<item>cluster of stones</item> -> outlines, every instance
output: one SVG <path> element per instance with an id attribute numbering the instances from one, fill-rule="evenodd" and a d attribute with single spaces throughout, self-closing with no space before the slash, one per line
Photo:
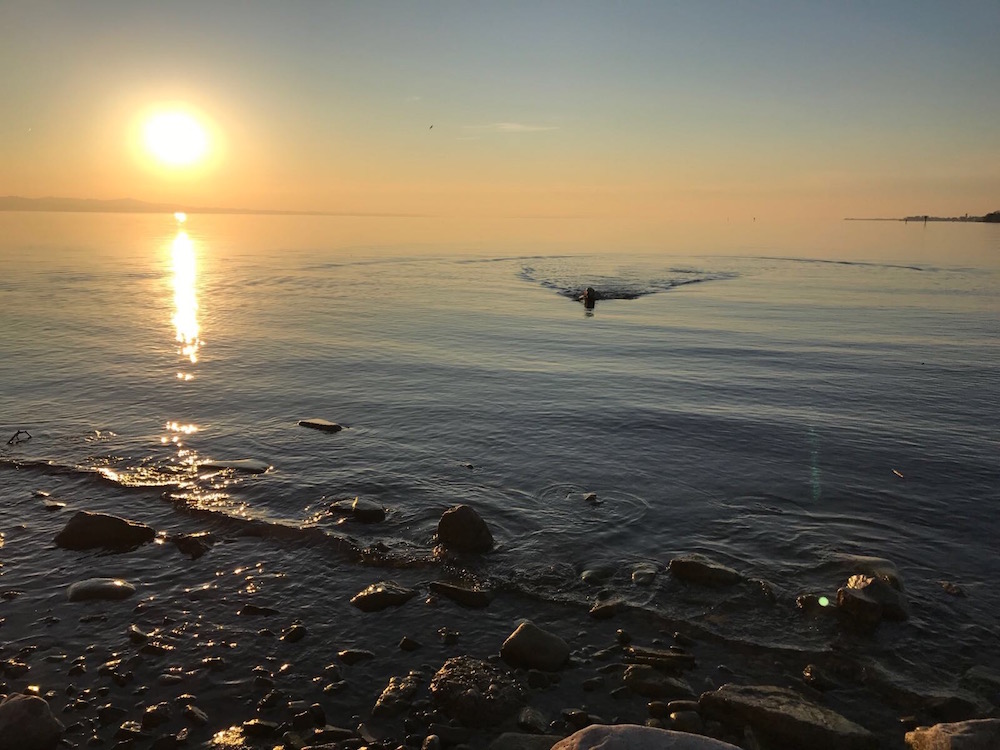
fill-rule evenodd
<path id="1" fill-rule="evenodd" d="M 529 704 L 533 692 L 558 684 L 561 671 L 577 664 L 569 645 L 559 634 L 522 620 L 493 654 L 481 659 L 467 655 L 449 657 L 434 674 L 417 668 L 391 678 L 370 710 L 370 719 L 348 729 L 330 724 L 322 705 L 294 699 L 271 688 L 257 704 L 262 716 L 230 728 L 232 740 L 298 750 L 305 747 L 339 750 L 362 748 L 470 748 L 480 729 L 518 728 L 501 734 L 490 745 L 491 750 L 654 748 L 673 750 L 731 750 L 737 746 L 873 749 L 878 744 L 871 732 L 799 692 L 775 686 L 726 684 L 698 694 L 684 676 L 695 667 L 694 642 L 678 635 L 672 647 L 637 645 L 620 629 L 616 650 L 622 662 L 604 665 L 586 690 L 620 679 L 611 696 L 635 695 L 647 700 L 647 725 L 615 725 L 580 708 L 567 708 L 553 721 Z M 869 629 L 883 620 L 905 619 L 907 608 L 902 581 L 888 562 L 871 558 L 857 560 L 856 569 L 838 591 L 835 610 L 848 622 Z M 0 750 L 54 750 L 65 730 L 41 697 L 13 694 L 0 701 Z M 151 527 L 105 514 L 81 512 L 73 516 L 54 541 L 65 549 L 128 551 L 153 540 L 157 534 Z M 123 721 L 128 711 L 109 703 L 98 709 L 99 724 L 119 725 L 114 738 L 123 747 L 151 738 L 151 732 L 180 716 L 194 727 L 210 722 L 191 694 L 182 696 L 173 705 L 163 701 L 144 707 L 140 721 Z M 920 727 L 906 735 L 911 749 L 1000 747 L 1000 720 L 992 719 Z M 447 554 L 461 556 L 488 553 L 495 542 L 486 522 L 468 505 L 458 505 L 442 513 L 435 540 Z M 671 559 L 667 570 L 685 584 L 717 588 L 733 586 L 749 581 L 737 571 L 697 554 Z M 404 605 L 419 593 L 391 581 L 377 581 L 356 594 L 350 603 L 365 614 Z M 86 579 L 67 587 L 69 601 L 116 600 L 132 596 L 136 587 L 121 579 Z M 460 579 L 429 582 L 429 592 L 471 608 L 488 607 L 495 592 Z M 364 524 L 384 520 L 385 508 L 357 498 L 335 504 L 334 509 Z M 176 548 L 194 559 L 207 552 L 215 541 L 210 533 L 171 536 Z M 162 654 L 172 647 L 165 641 L 132 625 L 127 636 L 144 654 Z M 131 682 L 131 659 L 117 658 L 97 670 L 120 686 Z M 152 739 L 154 750 L 171 750 L 187 741 L 187 728 Z M 624 609 L 622 601 L 599 600 L 590 612 L 595 619 L 612 618 Z M 339 665 L 327 666 L 324 693 L 335 694 L 346 687 Z M 306 626 L 296 621 L 280 633 L 280 641 L 294 645 L 309 636 Z M 347 667 L 376 657 L 365 649 L 343 649 L 337 659 Z M 658 571 L 655 566 L 642 564 L 631 575 L 636 586 L 650 586 Z M 276 609 L 247 603 L 237 613 L 247 618 L 277 615 Z M 818 667 L 809 665 L 804 681 L 821 689 L 826 678 Z M 260 666 L 254 684 L 266 689 L 273 685 L 273 673 Z M 206 669 L 224 669 L 221 657 L 208 657 L 202 663 Z M 22 674 L 15 659 L 2 666 L 7 675 Z M 406 637 L 398 646 L 405 652 L 420 646 Z M 102 693 L 78 695 L 84 705 Z M 456 634 L 444 628 L 441 637 L 449 643 Z"/>

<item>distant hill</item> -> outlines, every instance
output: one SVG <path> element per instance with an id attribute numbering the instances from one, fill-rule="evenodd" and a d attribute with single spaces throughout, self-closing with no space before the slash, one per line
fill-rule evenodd
<path id="1" fill-rule="evenodd" d="M 0 196 L 0 211 L 127 213 L 172 213 L 180 211 L 193 214 L 294 215 L 357 216 L 418 216 L 411 214 L 366 213 L 341 213 L 314 211 L 294 211 L 239 208 L 203 207 L 172 204 L 154 203 L 132 199 L 116 199 L 106 200 L 52 197 L 30 198 L 15 196 Z"/>

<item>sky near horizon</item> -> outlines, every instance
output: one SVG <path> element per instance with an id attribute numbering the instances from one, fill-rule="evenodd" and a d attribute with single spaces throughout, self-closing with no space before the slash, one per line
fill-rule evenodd
<path id="1" fill-rule="evenodd" d="M 996 0 L 943 2 L 477 2 L 147 2 L 4 0 L 0 4 L 0 195 L 130 198 L 187 205 L 471 217 L 585 217 L 618 221 L 702 220 L 718 217 L 774 219 L 981 213 L 1000 208 L 1000 5 Z M 173 108 L 192 113 L 209 130 L 209 157 L 195 166 L 170 169 L 153 161 L 140 144 L 144 117 Z"/>

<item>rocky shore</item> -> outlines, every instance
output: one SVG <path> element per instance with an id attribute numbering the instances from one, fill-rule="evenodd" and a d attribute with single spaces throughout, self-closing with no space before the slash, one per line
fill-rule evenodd
<path id="1" fill-rule="evenodd" d="M 493 585 L 481 566 L 494 544 L 488 523 L 470 506 L 458 506 L 443 512 L 432 556 L 403 564 L 362 549 L 355 564 L 340 557 L 328 561 L 328 588 L 304 589 L 294 576 L 296 550 L 273 537 L 267 547 L 252 529 L 228 534 L 212 529 L 168 535 L 140 522 L 100 513 L 55 511 L 67 517 L 53 541 L 66 562 L 63 592 L 43 601 L 18 588 L 0 591 L 0 750 L 49 750 L 56 747 L 153 748 L 410 748 L 492 748 L 496 750 L 611 748 L 860 750 L 1000 747 L 1000 675 L 975 667 L 950 691 L 914 689 L 840 642 L 819 650 L 773 648 L 725 640 L 708 629 L 627 604 L 597 587 L 590 608 L 539 600 L 522 591 Z M 799 617 L 833 622 L 849 638 L 867 638 L 884 622 L 908 617 L 905 585 L 890 561 L 855 557 L 844 570 L 835 601 L 807 592 L 798 597 Z M 640 588 L 662 574 L 705 592 L 743 589 L 767 603 L 771 586 L 702 556 L 677 556 L 663 569 L 638 566 L 631 579 Z M 190 569 L 158 580 L 133 580 L 128 569 L 154 570 L 181 555 Z M 379 523 L 385 509 L 359 500 L 338 508 L 359 523 Z"/>

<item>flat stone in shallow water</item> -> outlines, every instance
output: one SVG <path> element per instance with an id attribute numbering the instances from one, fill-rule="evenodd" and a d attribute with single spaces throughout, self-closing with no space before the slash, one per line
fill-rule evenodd
<path id="1" fill-rule="evenodd" d="M 748 724 L 761 736 L 786 745 L 814 750 L 871 750 L 879 744 L 872 733 L 830 709 L 814 704 L 792 690 L 770 686 L 747 686 L 728 684 L 714 691 L 703 693 L 699 701 L 702 716 L 735 725 Z"/>
<path id="2" fill-rule="evenodd" d="M 0 750 L 51 750 L 57 746 L 64 728 L 62 723 L 54 717 L 46 701 L 39 697 L 12 693 L 0 702 Z"/>
<path id="3" fill-rule="evenodd" d="M 493 591 L 476 588 L 466 584 L 443 581 L 434 581 L 429 584 L 429 588 L 432 592 L 450 599 L 470 608 L 482 608 L 488 606 L 494 598 Z"/>
<path id="4" fill-rule="evenodd" d="M 595 725 L 584 728 L 554 745 L 551 750 L 740 750 L 737 747 L 714 739 L 686 733 L 635 725 L 613 725 L 609 726 Z"/>
<path id="5" fill-rule="evenodd" d="M 309 419 L 303 419 L 298 421 L 298 425 L 309 428 L 332 433 L 338 432 L 342 430 L 343 426 L 331 421 L 319 418 L 311 418 Z"/>
<path id="6" fill-rule="evenodd" d="M 264 473 L 271 469 L 271 464 L 265 461 L 256 459 L 234 459 L 232 460 L 223 460 L 207 461 L 196 465 L 199 470 L 203 469 L 232 470 L 255 474 Z"/>
<path id="7" fill-rule="evenodd" d="M 669 572 L 677 578 L 684 581 L 712 587 L 719 587 L 733 585 L 743 579 L 737 571 L 698 554 L 690 554 L 671 559 L 668 568 Z"/>
<path id="8" fill-rule="evenodd" d="M 940 724 L 927 728 L 919 728 L 906 734 L 907 746 L 913 750 L 997 750 L 1000 746 L 1000 720 L 995 718 Z"/>
<path id="9" fill-rule="evenodd" d="M 136 590 L 132 584 L 121 579 L 105 578 L 95 578 L 77 582 L 69 586 L 67 590 L 67 599 L 73 602 L 95 600 L 107 600 L 112 601 L 125 599 L 133 595 Z"/>
<path id="10" fill-rule="evenodd" d="M 118 551 L 130 550 L 152 540 L 155 536 L 155 530 L 150 526 L 108 514 L 78 511 L 55 537 L 56 546 L 72 550 L 84 550 L 96 548 L 103 548 Z"/>
<path id="11" fill-rule="evenodd" d="M 400 606 L 415 596 L 417 591 L 405 588 L 393 582 L 387 582 L 383 581 L 370 585 L 350 599 L 352 605 L 365 612 L 376 612 L 391 606 Z"/>

